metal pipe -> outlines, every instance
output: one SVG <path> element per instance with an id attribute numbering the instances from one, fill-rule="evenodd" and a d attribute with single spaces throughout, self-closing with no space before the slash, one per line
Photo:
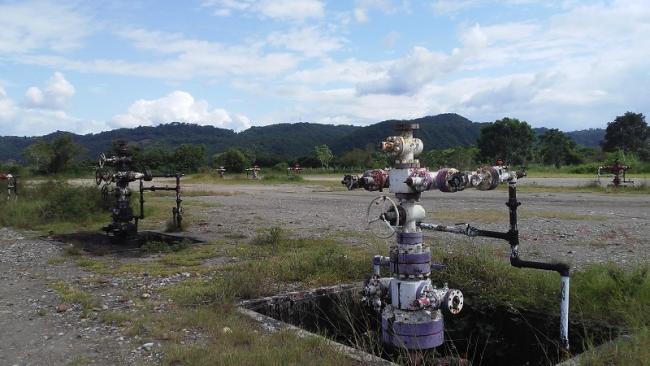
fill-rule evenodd
<path id="1" fill-rule="evenodd" d="M 560 325 L 560 340 L 562 343 L 562 345 L 568 352 L 569 348 L 569 341 L 568 337 L 569 325 L 569 304 L 570 276 L 561 276 L 561 281 L 562 285 L 561 290 L 561 302 Z"/>
<path id="2" fill-rule="evenodd" d="M 464 225 L 449 226 L 434 224 L 420 223 L 419 227 L 423 229 L 445 232 L 464 235 L 471 237 L 481 236 L 505 240 L 510 244 L 511 248 L 510 263 L 513 267 L 522 268 L 527 268 L 559 272 L 561 276 L 560 331 L 560 341 L 565 350 L 569 351 L 568 329 L 570 286 L 570 267 L 567 263 L 556 262 L 550 263 L 522 260 L 519 256 L 518 250 L 519 240 L 519 234 L 517 226 L 517 208 L 522 204 L 517 201 L 516 192 L 516 178 L 509 180 L 509 198 L 506 204 L 509 209 L 509 221 L 510 227 L 507 232 L 501 232 L 479 229 L 468 224 Z"/>
<path id="3" fill-rule="evenodd" d="M 140 202 L 140 214 L 139 219 L 144 219 L 144 192 L 143 181 L 141 180 L 139 180 L 139 184 Z"/>

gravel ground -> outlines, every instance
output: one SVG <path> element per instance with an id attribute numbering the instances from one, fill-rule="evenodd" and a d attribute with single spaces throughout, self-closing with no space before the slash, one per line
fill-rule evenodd
<path id="1" fill-rule="evenodd" d="M 165 312 L 166 303 L 155 295 L 157 288 L 189 278 L 190 274 L 181 273 L 165 278 L 144 275 L 125 278 L 99 277 L 77 267 L 73 261 L 57 262 L 51 261 L 63 255 L 61 246 L 51 241 L 40 239 L 34 233 L 2 228 L 0 232 L 0 330 L 0 365 L 64 365 L 68 364 L 125 365 L 136 363 L 160 363 L 160 341 L 128 336 L 122 328 L 102 323 L 97 315 L 103 311 L 135 311 L 139 302 L 122 296 L 126 291 L 145 297 L 151 311 Z M 639 261 L 647 262 L 650 251 L 650 195 L 614 195 L 558 193 L 521 193 L 518 198 L 523 204 L 520 209 L 521 254 L 524 259 L 559 259 L 571 262 L 575 269 L 587 264 L 612 261 L 628 266 Z M 194 215 L 188 234 L 210 239 L 251 238 L 262 227 L 280 226 L 306 237 L 336 234 L 354 244 L 375 242 L 365 231 L 367 205 L 378 192 L 332 190 L 318 185 L 234 185 L 195 184 L 184 187 L 188 191 L 212 191 L 214 196 L 185 197 L 186 209 Z M 470 190 L 452 194 L 429 192 L 423 194 L 422 204 L 428 213 L 435 215 L 437 223 L 452 224 L 466 213 L 477 219 L 476 226 L 501 230 L 507 230 L 506 192 L 502 190 L 483 192 Z M 99 302 L 85 315 L 78 306 L 63 304 L 49 285 L 57 281 L 64 281 L 91 293 Z M 442 233 L 426 233 L 427 241 L 454 251 L 460 241 L 502 247 L 505 260 L 509 248 L 505 242 L 499 243 L 484 239 L 469 239 Z M 193 343 L 200 335 L 187 329 L 187 343 Z M 135 262 L 152 258 L 130 258 Z M 454 220 L 444 220 L 450 214 Z"/>
<path id="2" fill-rule="evenodd" d="M 625 265 L 648 259 L 650 246 L 650 195 L 631 195 L 576 193 L 519 193 L 517 198 L 521 201 L 519 227 L 521 240 L 520 253 L 525 259 L 558 259 L 571 262 L 575 268 L 590 263 L 616 262 Z M 354 242 L 364 242 L 367 205 L 380 193 L 361 191 L 328 191 L 319 186 L 287 185 L 269 187 L 244 185 L 219 188 L 213 185 L 194 185 L 193 189 L 218 191 L 227 195 L 204 197 L 188 197 L 187 201 L 198 200 L 217 203 L 201 221 L 199 229 L 204 234 L 222 236 L 229 233 L 250 237 L 261 227 L 281 226 L 304 236 L 328 235 L 337 230 Z M 508 215 L 506 206 L 507 192 L 502 190 L 483 192 L 471 190 L 455 193 L 427 192 L 423 194 L 421 203 L 427 212 L 443 218 L 435 222 L 453 226 L 457 221 L 444 220 L 444 216 L 449 213 L 455 218 L 469 212 L 472 217 L 481 216 L 475 211 L 484 211 L 489 220 L 469 223 L 482 228 L 506 231 L 508 227 Z M 487 239 L 468 239 L 450 234 L 426 232 L 425 237 L 432 243 L 440 243 L 453 251 L 454 243 L 471 241 L 478 244 L 503 246 L 505 254 L 510 250 L 506 243 Z"/>

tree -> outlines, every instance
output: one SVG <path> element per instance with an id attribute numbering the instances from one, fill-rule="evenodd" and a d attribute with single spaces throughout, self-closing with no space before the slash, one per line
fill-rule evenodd
<path id="1" fill-rule="evenodd" d="M 215 165 L 219 166 L 223 166 L 228 172 L 235 172 L 240 173 L 242 172 L 251 165 L 253 161 L 242 151 L 235 148 L 231 148 L 223 153 L 215 155 L 214 158 Z"/>
<path id="2" fill-rule="evenodd" d="M 205 164 L 205 145 L 186 144 L 182 144 L 174 150 L 173 158 L 175 163 L 176 170 L 181 172 L 188 173 L 196 172 L 201 167 Z"/>
<path id="3" fill-rule="evenodd" d="M 484 162 L 492 163 L 497 159 L 502 159 L 511 164 L 521 164 L 528 160 L 532 155 L 532 150 L 535 137 L 532 128 L 527 122 L 509 118 L 503 118 L 481 128 L 477 144 L 479 150 L 477 160 Z"/>
<path id="4" fill-rule="evenodd" d="M 617 116 L 614 121 L 608 123 L 604 139 L 601 143 L 602 149 L 607 152 L 612 152 L 620 149 L 626 152 L 636 152 L 644 148 L 646 140 L 648 137 L 648 126 L 642 113 L 627 112 L 622 116 Z"/>
<path id="5" fill-rule="evenodd" d="M 330 149 L 327 145 L 324 144 L 322 145 L 315 146 L 315 154 L 317 158 L 320 162 L 322 167 L 328 168 L 329 166 L 330 161 L 333 159 L 333 155 Z"/>
<path id="6" fill-rule="evenodd" d="M 44 173 L 51 173 L 56 174 L 66 171 L 75 157 L 83 151 L 82 147 L 74 142 L 71 135 L 66 134 L 55 137 L 50 144 L 43 140 L 39 140 L 30 146 L 25 150 L 24 155 L 27 161 L 35 166 L 38 171 Z"/>
<path id="7" fill-rule="evenodd" d="M 572 164 L 580 162 L 580 159 L 576 150 L 576 143 L 567 135 L 557 129 L 550 129 L 541 136 L 538 145 L 542 161 L 547 164 L 553 164 L 556 168 L 560 168 L 562 164 Z"/>
<path id="8" fill-rule="evenodd" d="M 40 173 L 49 173 L 49 166 L 53 156 L 53 153 L 50 144 L 45 141 L 39 138 L 37 141 L 30 145 L 24 150 L 23 155 L 28 164 L 32 166 L 34 170 Z"/>
<path id="9" fill-rule="evenodd" d="M 171 166 L 170 166 L 174 159 L 174 153 L 171 149 L 164 146 L 160 143 L 155 143 L 145 147 L 139 155 L 139 159 L 138 160 L 141 164 L 143 168 L 145 167 L 153 170 L 157 170 L 164 169 L 171 170 Z"/>

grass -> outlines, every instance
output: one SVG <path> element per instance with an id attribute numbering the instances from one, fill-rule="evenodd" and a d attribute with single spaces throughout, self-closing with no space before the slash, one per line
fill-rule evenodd
<path id="1" fill-rule="evenodd" d="M 79 289 L 70 284 L 63 281 L 58 281 L 53 283 L 49 284 L 49 287 L 53 289 L 57 293 L 60 298 L 62 303 L 75 304 L 79 304 L 82 308 L 85 314 L 90 310 L 96 305 L 96 301 L 95 301 L 90 293 Z"/>
<path id="2" fill-rule="evenodd" d="M 209 304 L 223 304 L 232 303 L 237 299 L 248 299 L 280 292 L 289 284 L 297 285 L 303 288 L 361 280 L 371 269 L 368 259 L 371 255 L 367 248 L 349 247 L 331 238 L 293 238 L 279 228 L 271 228 L 261 232 L 247 245 L 238 245 L 227 250 L 228 256 L 237 257 L 239 262 L 222 266 L 211 279 L 190 279 L 167 289 L 167 295 L 175 301 L 185 306 L 197 306 Z"/>
<path id="3" fill-rule="evenodd" d="M 99 226 L 99 223 L 106 220 L 106 214 L 99 191 L 95 187 L 75 186 L 59 181 L 45 181 L 20 187 L 18 200 L 12 201 L 0 200 L 0 226 L 7 226 L 25 229 L 34 229 L 45 233 L 52 232 L 64 232 L 73 230 L 79 226 Z"/>
<path id="4" fill-rule="evenodd" d="M 325 183 L 326 181 L 321 182 L 313 180 L 308 180 L 304 179 L 303 175 L 296 175 L 294 174 L 288 175 L 272 171 L 265 173 L 263 170 L 259 175 L 260 179 L 252 179 L 244 174 L 226 174 L 225 178 L 220 178 L 216 173 L 203 173 L 191 174 L 184 178 L 184 182 L 189 183 L 208 183 L 224 185 L 245 184 L 261 185 L 282 183 L 297 184 L 316 184 Z"/>
<path id="5" fill-rule="evenodd" d="M 611 194 L 646 194 L 650 193 L 650 185 L 643 183 L 637 183 L 632 186 L 623 186 L 617 187 L 609 186 L 603 186 L 595 181 L 589 184 L 577 186 L 549 186 L 533 184 L 521 184 L 517 186 L 517 191 L 524 193 L 549 192 L 550 193 L 588 193 Z M 501 185 L 496 189 L 507 190 L 507 185 Z"/>
<path id="6" fill-rule="evenodd" d="M 123 311 L 102 311 L 99 316 L 101 321 L 106 324 L 117 326 L 121 326 L 134 321 L 134 317 L 132 313 L 127 312 Z"/>
<path id="7" fill-rule="evenodd" d="M 323 341 L 315 338 L 300 339 L 293 333 L 286 331 L 268 335 L 246 329 L 242 329 L 216 338 L 209 346 L 186 346 L 177 344 L 166 347 L 164 364 L 169 365 L 179 363 L 198 366 L 205 365 L 308 365 L 358 365 L 359 363 L 351 360 L 334 350 Z M 216 353 L 214 349 L 220 349 Z"/>
<path id="8" fill-rule="evenodd" d="M 127 327 L 127 333 L 146 339 L 164 339 L 164 364 L 188 364 L 205 365 L 231 363 L 240 364 L 350 364 L 348 360 L 316 340 L 300 339 L 289 333 L 265 334 L 258 325 L 234 311 L 237 300 L 255 298 L 295 289 L 361 281 L 371 273 L 371 255 L 386 253 L 386 248 L 377 244 L 370 247 L 352 246 L 341 237 L 311 238 L 298 237 L 277 227 L 261 230 L 253 239 L 187 246 L 175 252 L 163 252 L 153 261 L 124 263 L 104 258 L 76 257 L 79 266 L 98 273 L 119 276 L 139 275 L 145 272 L 152 276 L 167 276 L 182 272 L 201 274 L 156 290 L 168 307 L 164 312 L 153 312 L 144 308 L 128 314 L 104 313 L 100 315 L 105 322 Z M 646 357 L 650 342 L 648 331 L 650 324 L 650 273 L 647 263 L 626 271 L 612 264 L 590 266 L 571 275 L 571 319 L 583 322 L 604 322 L 619 326 L 625 333 L 633 335 L 633 339 L 586 352 L 591 364 L 632 364 Z M 452 288 L 460 288 L 476 304 L 503 305 L 521 310 L 555 312 L 559 306 L 559 276 L 555 273 L 511 267 L 501 250 L 460 244 L 461 248 L 453 254 L 434 249 L 434 260 L 448 266 L 434 275 L 437 285 L 447 281 Z M 204 260 L 220 256 L 237 257 L 235 262 L 214 266 L 207 266 Z M 186 345 L 184 329 L 192 329 L 203 337 L 190 346 Z M 223 332 L 226 326 L 233 332 Z M 541 215 L 557 215 L 549 212 Z"/>
<path id="9" fill-rule="evenodd" d="M 646 327 L 641 329 L 635 333 L 633 337 L 627 337 L 604 345 L 598 348 L 588 350 L 580 356 L 580 364 L 594 366 L 627 365 L 645 365 L 650 359 L 650 328 Z"/>

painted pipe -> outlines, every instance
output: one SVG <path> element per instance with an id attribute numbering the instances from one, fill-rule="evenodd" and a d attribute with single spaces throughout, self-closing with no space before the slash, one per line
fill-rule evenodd
<path id="1" fill-rule="evenodd" d="M 506 204 L 509 209 L 509 217 L 510 229 L 506 232 L 501 232 L 479 229 L 469 225 L 448 226 L 435 224 L 420 223 L 419 228 L 464 235 L 472 237 L 479 236 L 507 240 L 511 247 L 510 263 L 513 267 L 522 268 L 527 268 L 559 272 L 561 278 L 560 330 L 560 341 L 562 345 L 567 351 L 569 350 L 568 327 L 570 289 L 569 285 L 570 281 L 570 267 L 567 263 L 556 262 L 550 263 L 522 260 L 518 255 L 519 235 L 517 224 L 517 208 L 522 204 L 517 201 L 516 192 L 516 178 L 509 180 L 509 198 Z"/>
<path id="2" fill-rule="evenodd" d="M 560 340 L 562 343 L 562 345 L 568 352 L 569 348 L 569 341 L 568 337 L 569 323 L 569 298 L 570 280 L 570 276 L 561 276 L 562 285 L 561 290 L 561 302 L 560 325 Z"/>

